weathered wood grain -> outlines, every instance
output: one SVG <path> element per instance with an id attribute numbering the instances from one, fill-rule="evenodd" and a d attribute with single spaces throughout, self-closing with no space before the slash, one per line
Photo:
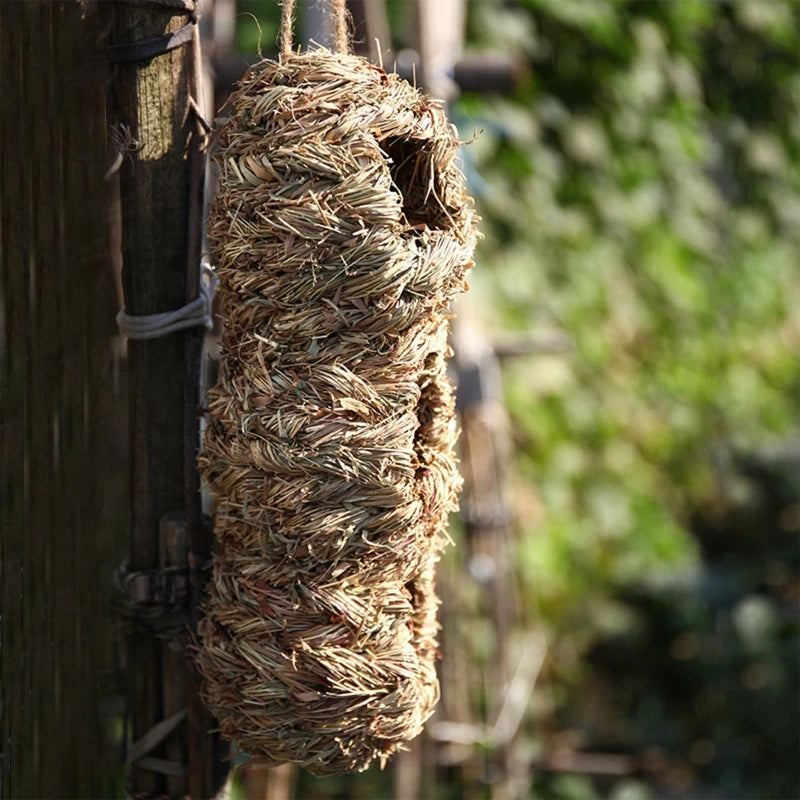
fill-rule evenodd
<path id="1" fill-rule="evenodd" d="M 0 7 L 0 228 L 2 263 L 0 270 L 0 436 L 2 440 L 0 522 L 0 797 L 96 797 L 114 795 L 118 757 L 110 751 L 106 723 L 99 712 L 104 671 L 111 668 L 113 647 L 107 589 L 110 566 L 120 555 L 117 544 L 125 535 L 118 512 L 125 471 L 116 443 L 111 343 L 115 303 L 109 257 L 103 176 L 105 171 L 104 66 L 93 58 L 98 30 L 74 2 L 1 2 Z"/>

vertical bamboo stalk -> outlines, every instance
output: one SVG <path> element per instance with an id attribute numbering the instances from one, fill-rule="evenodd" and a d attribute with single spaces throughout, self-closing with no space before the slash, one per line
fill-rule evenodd
<path id="1" fill-rule="evenodd" d="M 114 64 L 109 96 L 109 124 L 127 126 L 139 147 L 122 162 L 119 175 L 122 230 L 123 290 L 128 314 L 144 315 L 177 309 L 198 294 L 204 162 L 203 136 L 192 106 L 200 103 L 199 41 L 192 42 L 146 60 Z M 159 521 L 168 512 L 183 511 L 185 519 L 191 582 L 190 618 L 196 624 L 201 566 L 210 556 L 210 538 L 201 521 L 199 483 L 194 462 L 198 441 L 199 375 L 202 331 L 188 330 L 157 339 L 128 342 L 131 422 L 130 570 L 145 570 L 159 567 Z M 188 730 L 177 730 L 154 756 L 174 760 L 180 750 L 186 754 L 180 761 L 189 764 L 188 791 L 194 796 L 211 797 L 224 777 L 218 740 L 208 732 L 213 724 L 198 699 L 196 681 L 183 653 L 179 659 L 162 653 L 162 645 L 147 634 L 133 633 L 128 646 L 129 700 L 132 740 L 138 740 L 178 705 L 189 704 Z M 131 43 L 178 31 L 187 23 L 187 15 L 156 3 L 111 3 L 111 44 Z M 133 767 L 130 788 L 140 792 L 184 791 L 175 778 L 166 779 L 154 771 Z"/>

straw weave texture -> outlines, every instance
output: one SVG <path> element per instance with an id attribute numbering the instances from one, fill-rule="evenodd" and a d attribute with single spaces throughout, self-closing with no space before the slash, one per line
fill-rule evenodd
<path id="1" fill-rule="evenodd" d="M 453 453 L 455 432 L 453 392 L 445 373 L 450 300 L 465 287 L 476 237 L 475 219 L 456 160 L 458 141 L 440 106 L 407 83 L 357 57 L 319 49 L 255 66 L 231 100 L 217 134 L 218 191 L 209 226 L 224 316 L 223 356 L 218 383 L 209 396 L 210 415 L 198 464 L 214 498 L 218 550 L 198 655 L 207 700 L 225 734 L 247 753 L 298 763 L 321 775 L 364 769 L 375 757 L 383 763 L 402 743 L 417 735 L 437 702 L 435 567 L 459 484 Z"/>

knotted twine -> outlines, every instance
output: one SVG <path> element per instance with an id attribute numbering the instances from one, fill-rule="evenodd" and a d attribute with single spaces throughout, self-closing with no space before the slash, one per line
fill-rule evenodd
<path id="1" fill-rule="evenodd" d="M 456 159 L 458 143 L 440 105 L 394 75 L 346 52 L 291 52 L 291 7 L 286 5 L 280 62 L 263 61 L 244 77 L 217 132 L 218 194 L 208 223 L 224 317 L 220 378 L 209 396 L 209 419 L 198 465 L 213 494 L 218 548 L 197 657 L 207 701 L 225 735 L 246 753 L 300 764 L 319 775 L 365 769 L 373 759 L 384 760 L 419 732 L 437 702 L 435 568 L 459 485 L 453 453 L 455 433 L 453 393 L 445 372 L 450 301 L 465 288 L 476 237 L 475 218 Z"/>

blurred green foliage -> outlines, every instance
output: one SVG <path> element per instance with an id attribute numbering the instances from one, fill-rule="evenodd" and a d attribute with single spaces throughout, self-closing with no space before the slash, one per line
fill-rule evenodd
<path id="1" fill-rule="evenodd" d="M 470 37 L 474 46 L 514 51 L 529 67 L 528 77 L 514 98 L 461 97 L 455 110 L 462 136 L 484 130 L 467 151 L 467 165 L 485 222 L 474 283 L 490 330 L 562 329 L 575 341 L 572 354 L 517 360 L 505 369 L 508 407 L 513 417 L 520 487 L 537 486 L 541 507 L 522 543 L 520 577 L 538 601 L 538 612 L 554 627 L 574 625 L 590 594 L 693 564 L 697 550 L 685 527 L 690 510 L 715 498 L 714 454 L 719 448 L 762 441 L 796 425 L 800 378 L 796 349 L 800 339 L 800 83 L 800 6 L 792 2 L 655 2 L 527 0 L 513 4 L 483 1 L 470 4 Z"/>
<path id="2" fill-rule="evenodd" d="M 516 562 L 530 623 L 544 625 L 551 637 L 547 675 L 552 709 L 562 723 L 585 727 L 585 746 L 613 746 L 630 751 L 656 743 L 674 753 L 713 740 L 715 753 L 699 766 L 685 754 L 674 785 L 690 793 L 700 775 L 733 797 L 777 798 L 796 786 L 797 715 L 778 713 L 796 694 L 798 620 L 784 624 L 769 657 L 752 659 L 734 632 L 736 608 L 748 598 L 769 617 L 786 615 L 786 587 L 765 596 L 765 574 L 779 563 L 796 575 L 798 550 L 760 519 L 721 547 L 739 555 L 736 568 L 705 552 L 693 529 L 708 510 L 738 508 L 731 495 L 730 452 L 751 451 L 797 432 L 800 405 L 800 5 L 790 0 L 732 1 L 521 0 L 514 4 L 484 1 L 469 3 L 472 46 L 514 52 L 528 67 L 527 77 L 513 98 L 462 96 L 453 111 L 464 139 L 483 131 L 466 150 L 465 167 L 485 221 L 473 282 L 487 330 L 501 332 L 561 329 L 574 341 L 573 353 L 517 359 L 505 365 L 506 398 L 515 436 L 517 515 L 523 526 Z M 662 640 L 685 635 L 726 650 L 726 658 L 677 663 Z M 567 776 L 536 782 L 536 797 L 587 798 L 599 796 L 589 780 Z M 589 654 L 627 638 L 636 640 L 605 673 Z M 720 569 L 731 588 L 726 602 L 712 602 L 701 590 Z M 742 675 L 762 668 L 776 677 L 756 698 Z M 649 584 L 648 612 L 624 594 Z M 591 709 L 599 705 L 607 715 L 591 736 Z M 714 710 L 694 708 L 709 692 L 717 692 Z M 619 796 L 645 796 L 631 783 Z M 753 729 L 766 726 L 775 736 L 753 736 Z M 753 712 L 732 713 L 731 702 Z"/>
<path id="3" fill-rule="evenodd" d="M 277 51 L 281 9 L 278 3 L 270 2 L 263 0 L 236 0 L 237 22 L 235 29 L 234 42 L 235 49 L 239 52 L 250 54 L 256 53 L 260 49 L 265 56 L 270 54 L 275 55 Z M 304 6 L 300 4 L 301 14 Z"/>

